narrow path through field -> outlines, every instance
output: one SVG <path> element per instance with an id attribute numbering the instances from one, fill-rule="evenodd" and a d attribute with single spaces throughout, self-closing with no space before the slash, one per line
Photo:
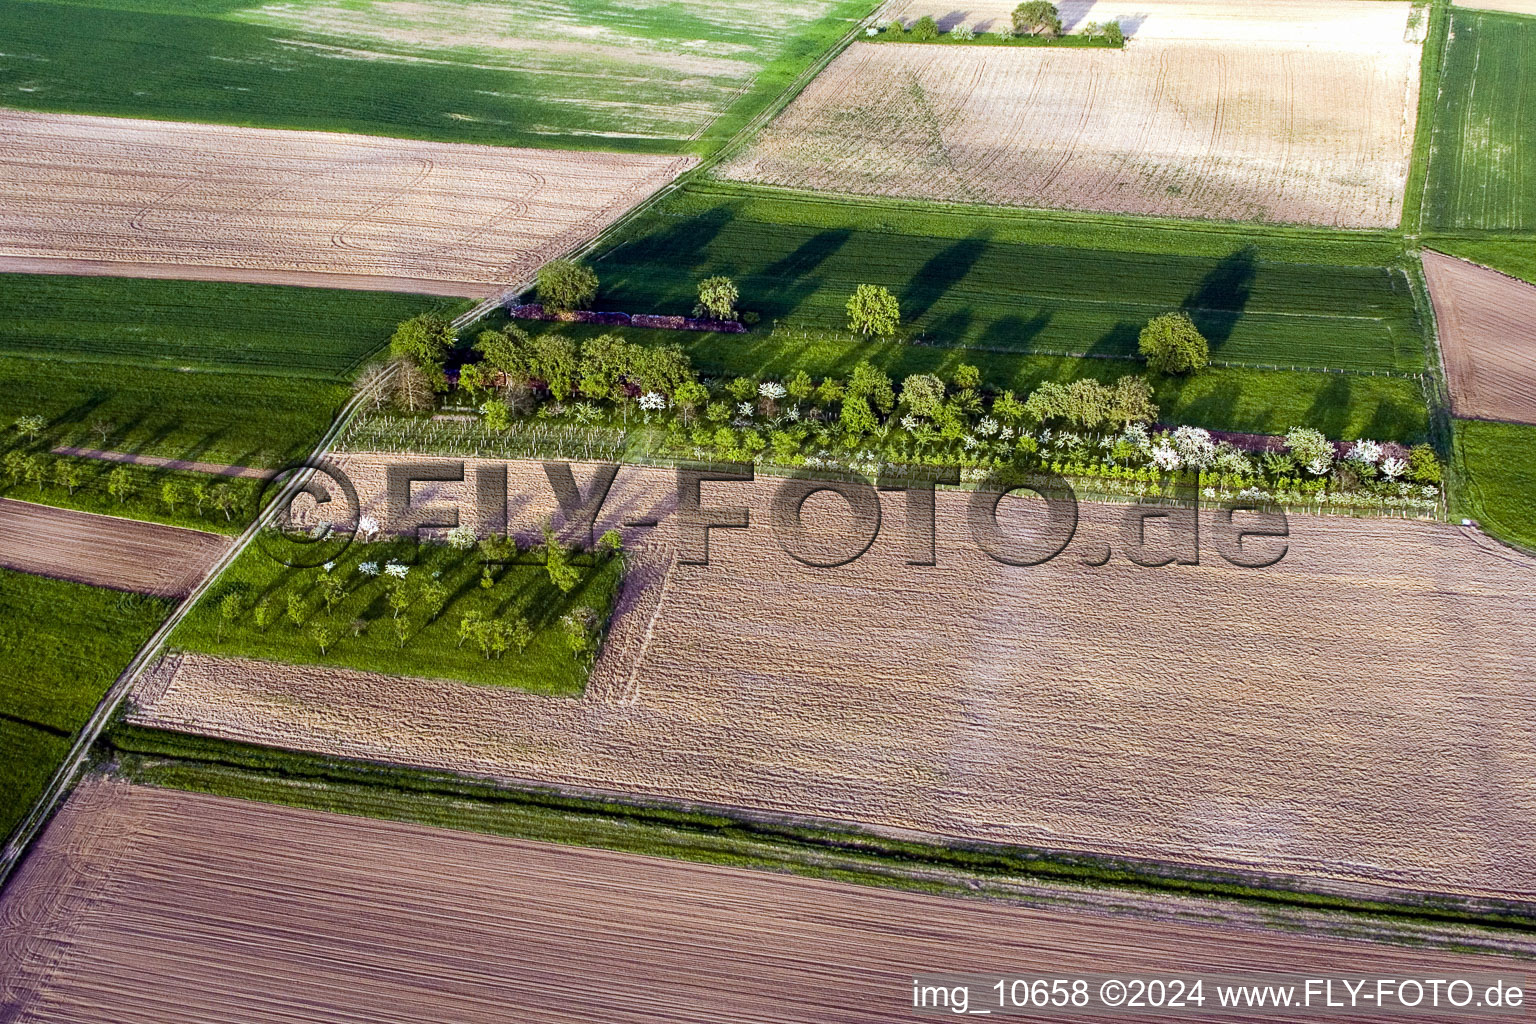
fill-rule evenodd
<path id="1" fill-rule="evenodd" d="M 0 498 L 0 565 L 14 570 L 76 582 L 167 597 L 181 597 L 188 593 L 227 549 L 230 538 L 198 531 Z"/>
<path id="2" fill-rule="evenodd" d="M 221 476 L 265 480 L 271 478 L 276 471 L 246 466 L 230 465 L 131 453 L 70 446 L 57 446 L 52 449 L 53 454 L 180 471 L 194 472 Z"/>

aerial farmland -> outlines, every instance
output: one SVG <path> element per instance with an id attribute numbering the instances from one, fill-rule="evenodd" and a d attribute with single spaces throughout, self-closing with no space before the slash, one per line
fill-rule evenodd
<path id="1" fill-rule="evenodd" d="M 752 3 L 0 0 L 0 878 L 0 1020 L 36 1022 L 889 1021 L 992 1013 L 1040 1020 L 1528 1019 L 1536 905 L 1536 415 L 1536 8 L 1522 0 L 978 0 L 756 0 Z"/>

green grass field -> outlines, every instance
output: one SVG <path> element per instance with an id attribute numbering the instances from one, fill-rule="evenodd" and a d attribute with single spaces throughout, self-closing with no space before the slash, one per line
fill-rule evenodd
<path id="1" fill-rule="evenodd" d="M 222 370 L 339 379 L 380 348 L 398 322 L 431 307 L 454 314 L 472 303 L 406 294 L 240 284 L 97 277 L 0 274 L 0 354 L 45 357 L 50 361 L 83 360 L 179 370 Z"/>
<path id="2" fill-rule="evenodd" d="M 315 130 L 347 131 L 455 142 L 666 152 L 710 150 L 736 131 L 872 8 L 869 0 L 762 0 L 750 9 L 727 0 L 635 5 L 599 0 L 551 0 L 531 8 L 485 0 L 434 0 L 409 6 L 378 0 L 304 0 L 284 4 L 244 0 L 3 0 L 0 5 L 0 105 L 30 109 Z"/>
<path id="3" fill-rule="evenodd" d="M 168 602 L 0 570 L 0 752 L 0 836 L 7 835 L 31 806 L 65 756 L 76 732 L 82 727 L 105 692 L 169 611 Z"/>
<path id="4" fill-rule="evenodd" d="M 20 415 L 43 415 L 49 422 L 45 443 L 102 448 L 101 439 L 91 428 L 98 418 L 113 424 L 105 447 L 144 454 L 270 468 L 306 454 L 327 429 L 350 393 L 348 384 L 301 377 L 290 380 L 265 375 L 159 370 L 100 362 L 53 362 L 0 356 L 0 422 L 12 439 L 11 425 Z"/>
<path id="5" fill-rule="evenodd" d="M 1536 427 L 1475 420 L 1457 420 L 1454 426 L 1454 470 L 1461 485 L 1453 490 L 1456 499 L 1453 515 L 1478 520 L 1487 531 L 1505 540 L 1536 550 Z"/>
<path id="6" fill-rule="evenodd" d="M 598 259 L 603 308 L 676 313 L 690 311 L 699 279 L 720 272 L 737 280 L 745 307 L 768 320 L 833 331 L 846 323 L 845 300 L 859 283 L 883 284 L 898 295 L 909 336 L 923 344 L 1022 354 L 1133 356 L 1140 327 L 1157 314 L 1187 307 L 1212 342 L 1213 358 L 1220 363 L 1418 373 L 1425 367 L 1425 348 L 1406 275 L 1383 265 L 1328 265 L 1269 258 L 1240 232 L 1229 232 L 1216 243 L 1207 232 L 1194 233 L 1190 245 L 1210 254 L 1190 255 L 1163 231 L 1144 236 L 1145 251 L 1094 248 L 1102 229 L 1096 220 L 1079 236 L 1070 220 L 1052 220 L 1049 238 L 998 238 L 1011 219 L 916 213 L 907 224 L 888 220 L 893 203 L 800 203 L 784 198 L 773 207 L 723 191 L 706 205 L 692 192 L 638 221 L 624 242 Z"/>
<path id="7" fill-rule="evenodd" d="M 130 482 L 130 493 L 120 499 L 108 490 L 108 476 L 121 464 L 102 460 L 69 458 L 82 469 L 83 479 L 73 492 L 50 475 L 43 481 L 16 480 L 0 474 L 0 497 L 211 532 L 237 535 L 255 514 L 262 481 L 131 465 L 124 467 Z M 216 507 L 211 495 L 216 487 L 228 487 L 239 501 L 238 507 L 225 512 Z M 174 480 L 182 496 L 174 506 L 164 500 L 163 484 Z M 205 492 L 200 506 L 192 488 L 200 484 Z M 50 454 L 42 457 L 54 461 Z"/>
<path id="8" fill-rule="evenodd" d="M 623 561 L 609 556 L 580 569 L 581 580 L 570 593 L 561 593 L 538 563 L 492 566 L 493 587 L 481 588 L 483 564 L 477 551 L 459 552 L 443 545 L 396 541 L 353 545 L 336 558 L 335 574 L 347 582 L 347 594 L 328 610 L 316 583 L 321 570 L 289 568 L 273 559 L 261 543 L 248 548 L 222 576 L 219 583 L 178 628 L 170 641 L 176 647 L 227 656 L 244 656 L 291 663 L 335 665 L 396 675 L 459 679 L 480 684 L 513 686 L 548 695 L 576 695 L 583 690 L 589 666 L 572 652 L 558 624 L 561 617 L 577 606 L 592 606 L 605 624 L 617 592 Z M 418 586 L 430 576 L 447 589 L 447 602 L 433 619 L 421 600 L 404 614 L 410 633 L 402 647 L 395 632 L 395 616 L 387 603 L 388 577 L 360 575 L 356 566 L 367 560 L 382 565 L 392 559 L 410 565 L 410 585 Z M 498 620 L 524 618 L 535 632 L 525 652 L 512 650 L 489 660 L 472 642 L 459 645 L 458 630 L 461 616 L 472 609 Z M 224 594 L 240 593 L 247 608 L 233 625 L 222 617 Z M 329 624 L 336 630 L 336 642 L 322 654 L 308 631 L 317 624 Z M 300 595 L 306 609 L 302 626 L 287 618 L 289 594 Z M 265 598 L 277 618 L 264 629 L 257 624 L 253 609 Z"/>
<path id="9" fill-rule="evenodd" d="M 1426 231 L 1469 229 L 1536 229 L 1536 88 L 1536 17 L 1454 9 L 1431 150 L 1428 183 L 1423 205 L 1423 223 Z"/>
<path id="10" fill-rule="evenodd" d="M 0 445 L 17 438 L 9 429 L 18 416 L 40 414 L 50 422 L 46 442 L 255 466 L 274 466 L 307 453 L 348 397 L 347 378 L 361 361 L 384 346 L 396 322 L 427 308 L 454 313 L 469 303 L 411 295 L 254 285 L 64 276 L 0 275 L 0 427 L 7 431 Z M 105 439 L 91 428 L 100 419 L 113 425 Z"/>

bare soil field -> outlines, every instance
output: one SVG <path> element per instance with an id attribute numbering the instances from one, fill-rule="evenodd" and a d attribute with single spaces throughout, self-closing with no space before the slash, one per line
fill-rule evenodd
<path id="1" fill-rule="evenodd" d="M 95 780 L 84 783 L 50 826 L 0 903 L 0 1001 L 8 1021 L 173 1024 L 181 1022 L 445 1022 L 510 1018 L 583 1022 L 889 1022 L 912 1014 L 912 978 L 922 973 L 1045 972 L 1219 973 L 1334 972 L 1418 977 L 1428 965 L 1441 974 L 1512 973 L 1516 961 L 1224 926 L 1034 909 L 899 893 L 806 879 L 388 823 Z"/>
<path id="2" fill-rule="evenodd" d="M 1529 15 L 1536 15 L 1536 0 L 1451 0 L 1456 6 Z"/>
<path id="3" fill-rule="evenodd" d="M 1124 558 L 1118 507 L 1084 505 L 1078 537 L 1063 556 L 1038 568 L 1005 567 L 979 552 L 965 524 L 965 495 L 939 495 L 936 568 L 906 565 L 903 496 L 884 495 L 884 530 L 865 557 L 838 569 L 812 569 L 789 559 L 766 526 L 768 484 L 705 484 L 704 505 L 751 507 L 754 529 L 712 531 L 708 567 L 672 560 L 669 517 L 636 554 L 602 655 L 582 700 L 550 700 L 508 689 L 192 656 L 165 661 L 135 693 L 138 721 L 237 739 L 575 786 L 841 819 L 956 837 L 1310 874 L 1313 878 L 1475 894 L 1536 897 L 1536 648 L 1512 642 L 1536 618 L 1536 564 L 1453 527 L 1415 522 L 1295 517 L 1285 559 L 1269 569 L 1237 569 L 1216 556 L 1207 519 L 1202 565 L 1143 569 Z M 670 507 L 674 480 L 661 470 L 624 469 L 605 513 L 604 527 Z M 527 529 L 555 507 L 538 466 L 511 465 L 512 528 Z M 385 458 L 347 455 L 341 464 L 376 513 Z M 468 483 L 418 485 L 418 503 L 463 498 L 475 486 L 472 463 Z M 838 499 L 821 494 L 807 506 L 816 529 L 837 518 Z M 1010 530 L 1034 523 L 1023 498 L 1004 503 Z M 1098 568 L 1105 542 L 1120 553 Z"/>
<path id="4" fill-rule="evenodd" d="M 590 237 L 688 167 L 691 158 L 560 152 L 431 143 L 317 132 L 279 131 L 137 120 L 0 111 L 0 130 L 8 142 L 0 158 L 0 259 L 12 258 L 11 269 L 67 273 L 111 272 L 143 263 L 161 277 L 168 267 L 185 267 L 187 277 L 483 296 Z"/>
<path id="5" fill-rule="evenodd" d="M 1409 4 L 1338 0 L 1228 4 L 1153 1 L 1125 9 L 1136 39 L 1124 51 L 1038 47 L 967 47 L 857 42 L 816 79 L 756 141 L 727 163 L 720 174 L 737 180 L 855 194 L 1168 216 L 1299 223 L 1352 228 L 1391 227 L 1399 222 L 1412 145 L 1419 83 L 1419 46 L 1407 41 Z M 971 20 L 984 27 L 1007 17 L 1004 3 L 955 8 L 917 0 L 905 12 L 947 14 L 945 24 Z M 1101 2 L 1076 20 L 1100 20 L 1119 10 Z"/>
<path id="6" fill-rule="evenodd" d="M 87 584 L 166 597 L 185 597 L 229 546 L 230 538 L 208 533 L 0 498 L 0 566 L 27 573 Z"/>
<path id="7" fill-rule="evenodd" d="M 1457 416 L 1536 423 L 1536 286 L 1469 262 L 1426 250 L 1423 254 L 1424 269 L 1435 311 L 1453 410 Z"/>

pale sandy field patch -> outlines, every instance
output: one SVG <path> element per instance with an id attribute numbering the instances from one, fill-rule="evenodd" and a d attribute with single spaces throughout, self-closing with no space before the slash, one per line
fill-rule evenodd
<path id="1" fill-rule="evenodd" d="M 888 1022 L 909 1016 L 913 973 L 1044 972 L 1167 973 L 1340 972 L 1393 976 L 1510 974 L 1517 961 L 1231 926 L 1005 906 L 369 820 L 96 780 L 84 783 L 54 820 L 0 902 L 0 1001 L 13 1021 L 136 1024 L 407 1021 L 421 1022 L 518 1019 L 581 1022 Z M 1192 907 L 1169 901 L 1168 918 Z"/>
<path id="2" fill-rule="evenodd" d="M 0 565 L 18 571 L 87 584 L 168 597 L 183 597 L 197 584 L 230 545 L 230 539 L 216 534 L 0 498 Z"/>
<path id="3" fill-rule="evenodd" d="M 45 272 L 51 259 L 60 273 L 101 273 L 148 263 L 158 275 L 209 279 L 372 288 L 478 297 L 525 276 L 544 261 L 581 243 L 676 176 L 692 158 L 561 152 L 422 142 L 330 133 L 282 131 L 122 119 L 0 111 L 0 267 Z"/>
<path id="4" fill-rule="evenodd" d="M 1399 222 L 1413 139 L 1419 78 L 1419 47 L 1408 40 L 1408 3 L 1317 2 L 1228 5 L 1145 2 L 1137 39 L 1124 50 L 855 43 L 809 86 L 761 136 L 722 168 L 721 175 L 744 181 L 865 195 L 1170 216 L 1301 223 L 1354 228 L 1395 226 Z M 1004 15 L 1002 6 L 974 20 L 984 25 Z M 1110 5 L 1097 4 L 1090 20 L 1108 16 Z"/>
<path id="5" fill-rule="evenodd" d="M 1521 14 L 1536 15 L 1536 0 L 1452 0 L 1454 5 L 1464 7 Z"/>
<path id="6" fill-rule="evenodd" d="M 1434 305 L 1453 410 L 1458 416 L 1536 423 L 1536 286 L 1469 262 L 1427 250 L 1422 254 L 1425 276 Z"/>
<path id="7" fill-rule="evenodd" d="M 1395 521 L 1295 517 L 1287 557 L 1272 569 L 1236 569 L 1217 557 L 1208 536 L 1201 565 L 1143 569 L 1121 557 L 1092 568 L 1105 540 L 1118 547 L 1119 508 L 1085 505 L 1079 538 L 1065 556 L 1035 569 L 1000 566 L 977 551 L 964 524 L 964 497 L 940 495 L 937 568 L 906 566 L 901 495 L 886 495 L 884 532 L 866 557 L 840 569 L 815 570 L 791 561 L 762 526 L 769 485 L 706 484 L 705 505 L 749 505 L 759 527 L 713 533 L 709 567 L 673 563 L 665 517 L 621 597 L 609 640 L 583 700 L 550 700 L 509 689 L 189 656 L 165 663 L 137 692 L 139 721 L 245 740 L 563 784 L 834 818 L 951 836 L 1310 874 L 1314 877 L 1475 894 L 1536 895 L 1536 650 L 1517 641 L 1536 615 L 1536 564 L 1449 526 Z M 624 469 L 606 525 L 670 507 L 671 477 L 662 471 Z M 554 506 L 539 468 L 513 464 L 513 528 L 534 523 Z M 384 458 L 347 455 L 342 464 L 364 495 L 377 502 Z M 475 485 L 424 484 L 419 498 L 451 499 Z"/>

